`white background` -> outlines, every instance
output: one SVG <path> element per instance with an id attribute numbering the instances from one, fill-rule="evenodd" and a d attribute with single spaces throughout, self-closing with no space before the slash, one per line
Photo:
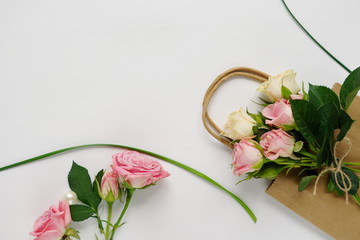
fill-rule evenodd
<path id="1" fill-rule="evenodd" d="M 110 1 L 70 0 L 55 1 L 47 0 L 0 0 L 0 153 L 2 166 L 68 146 L 90 143 L 118 143 L 150 150 L 187 164 L 209 175 L 242 198 L 256 213 L 258 221 L 255 225 L 245 212 L 233 199 L 202 180 L 172 165 L 161 163 L 173 176 L 148 189 L 136 192 L 125 219 L 127 223 L 118 231 L 116 239 L 136 240 L 141 239 L 167 240 L 194 239 L 306 239 L 323 240 L 332 238 L 289 210 L 264 192 L 270 182 L 262 180 L 253 180 L 236 185 L 239 178 L 231 174 L 231 151 L 215 140 L 204 130 L 201 120 L 201 104 L 204 92 L 217 75 L 230 68 L 237 66 L 252 67 L 274 75 L 291 68 L 298 72 L 298 80 L 330 86 L 345 79 L 348 73 L 322 52 L 300 29 L 292 20 L 279 0 L 225 0 L 221 1 L 189 0 L 114 0 Z M 98 148 L 72 152 L 0 173 L 1 192 L 0 196 L 0 239 L 34 239 L 28 235 L 36 218 L 51 205 L 57 203 L 68 189 L 67 175 L 73 160 L 89 169 L 92 175 L 102 168 L 107 168 L 111 162 L 111 157 L 118 149 Z M 358 28 L 360 2 L 355 0 L 306 0 L 300 1 L 288 0 L 289 7 L 308 30 L 350 69 L 358 67 L 360 34 Z M 210 109 L 210 114 L 220 126 L 224 124 L 228 114 L 242 106 L 253 109 L 250 99 L 256 100 L 256 83 L 249 80 L 232 80 L 220 89 Z M 97 227 L 92 220 L 76 225 L 83 239 L 92 240 Z"/>

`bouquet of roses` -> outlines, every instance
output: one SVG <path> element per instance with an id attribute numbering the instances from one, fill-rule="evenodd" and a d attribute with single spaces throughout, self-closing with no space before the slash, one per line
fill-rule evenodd
<path id="1" fill-rule="evenodd" d="M 340 195 L 345 195 L 347 203 L 350 194 L 360 206 L 360 198 L 357 193 L 359 186 L 359 178 L 356 173 L 360 172 L 356 167 L 360 164 L 345 161 L 346 155 L 351 149 L 351 143 L 346 134 L 354 121 L 346 112 L 360 88 L 360 67 L 347 77 L 341 88 L 339 97 L 330 88 L 309 84 L 308 92 L 306 92 L 302 83 L 302 91 L 295 80 L 296 73 L 290 70 L 276 76 L 272 76 L 266 81 L 261 84 L 258 90 L 266 95 L 267 99 L 259 98 L 264 102 L 260 104 L 265 108 L 256 114 L 251 113 L 243 108 L 231 114 L 221 134 L 233 146 L 233 161 L 232 165 L 234 174 L 246 177 L 241 181 L 256 178 L 275 179 L 283 170 L 287 173 L 293 168 L 300 168 L 301 179 L 299 185 L 299 191 L 304 190 L 311 182 L 315 181 L 314 194 L 316 194 L 316 186 L 320 177 L 329 173 L 328 190 Z M 341 156 L 337 153 L 337 144 L 345 140 L 349 147 L 348 152 Z"/>

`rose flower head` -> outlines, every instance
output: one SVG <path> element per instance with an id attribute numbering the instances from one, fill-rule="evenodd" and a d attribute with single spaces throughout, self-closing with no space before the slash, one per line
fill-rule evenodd
<path id="1" fill-rule="evenodd" d="M 33 231 L 29 234 L 37 238 L 34 240 L 60 240 L 66 233 L 68 226 L 72 220 L 70 213 L 69 204 L 65 201 L 60 201 L 58 206 L 52 206 L 39 217 L 35 222 L 33 227 Z"/>
<path id="2" fill-rule="evenodd" d="M 118 175 L 114 172 L 112 171 L 108 171 L 103 175 L 99 191 L 99 194 L 101 198 L 108 202 L 113 202 L 121 197 L 121 194 L 119 185 L 118 180 Z"/>
<path id="3" fill-rule="evenodd" d="M 235 144 L 234 146 L 233 153 L 233 170 L 234 174 L 240 176 L 244 174 L 249 172 L 253 172 L 261 168 L 262 167 L 264 158 L 263 155 L 259 149 L 261 149 L 259 145 L 254 141 L 250 140 L 241 140 L 240 142 Z"/>
<path id="4" fill-rule="evenodd" d="M 118 176 L 121 183 L 127 188 L 135 188 L 140 189 L 156 183 L 160 179 L 170 176 L 170 174 L 162 168 L 162 166 L 155 160 L 151 159 L 146 156 L 135 151 L 131 151 L 127 150 L 113 155 L 113 165 L 111 166 L 114 172 L 116 172 Z"/>
<path id="5" fill-rule="evenodd" d="M 284 125 L 294 125 L 294 120 L 289 100 L 284 99 L 280 99 L 275 102 L 275 103 L 271 104 L 264 108 L 262 112 L 263 116 L 271 120 L 266 120 L 266 124 L 273 125 L 274 125 L 280 128 Z"/>
<path id="6" fill-rule="evenodd" d="M 270 76 L 268 80 L 261 84 L 257 90 L 264 93 L 270 100 L 274 102 L 282 98 L 282 94 L 281 90 L 282 86 L 284 86 L 290 90 L 292 94 L 297 94 L 300 90 L 299 86 L 298 85 L 295 80 L 296 73 L 292 70 L 287 70 L 287 71 L 278 75 L 274 76 Z"/>
<path id="7" fill-rule="evenodd" d="M 246 138 L 254 136 L 253 127 L 256 126 L 256 121 L 248 114 L 244 108 L 239 108 L 241 109 L 230 114 L 228 118 L 228 122 L 226 123 L 224 131 L 221 134 L 233 140 L 237 140 Z"/>
<path id="8" fill-rule="evenodd" d="M 292 156 L 294 148 L 295 141 L 294 137 L 285 132 L 284 130 L 280 129 L 275 129 L 277 130 L 272 130 L 267 132 L 261 136 L 260 141 L 260 146 L 263 148 L 265 157 L 271 160 L 275 160 L 279 157 L 288 157 Z"/>

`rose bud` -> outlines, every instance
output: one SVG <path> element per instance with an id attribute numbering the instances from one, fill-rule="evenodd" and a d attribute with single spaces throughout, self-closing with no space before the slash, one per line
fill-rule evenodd
<path id="1" fill-rule="evenodd" d="M 234 146 L 233 153 L 233 173 L 236 175 L 240 176 L 244 174 L 249 172 L 253 172 L 261 168 L 262 167 L 264 158 L 260 150 L 259 151 L 260 147 L 255 141 L 247 140 L 241 140 L 240 142 L 235 144 Z"/>
<path id="2" fill-rule="evenodd" d="M 274 102 L 282 98 L 282 93 L 281 89 L 283 85 L 284 86 L 290 90 L 292 94 L 297 94 L 300 90 L 299 86 L 298 85 L 295 80 L 296 73 L 292 70 L 289 70 L 285 72 L 275 76 L 270 76 L 268 80 L 261 84 L 259 88 L 257 90 L 261 92 L 264 92 L 265 94 L 270 100 Z"/>
<path id="3" fill-rule="evenodd" d="M 170 174 L 162 168 L 162 166 L 156 161 L 147 157 L 146 156 L 135 151 L 125 151 L 120 153 L 113 155 L 113 165 L 111 166 L 114 172 L 116 172 L 119 178 L 120 182 L 122 182 L 126 188 L 132 189 L 137 188 L 137 189 L 142 188 L 154 184 L 159 180 L 166 177 L 170 176 Z"/>
<path id="4" fill-rule="evenodd" d="M 105 173 L 102 178 L 99 194 L 101 198 L 108 202 L 113 202 L 121 197 L 120 189 L 118 181 L 118 177 L 116 173 L 114 172 L 105 172 Z"/>
<path id="5" fill-rule="evenodd" d="M 237 140 L 242 139 L 249 137 L 250 137 L 254 136 L 253 127 L 256 126 L 256 122 L 251 116 L 247 114 L 246 110 L 243 108 L 239 109 L 241 110 L 236 111 L 229 115 L 228 120 L 228 122 L 226 123 L 224 131 L 221 134 L 233 140 Z"/>
<path id="6" fill-rule="evenodd" d="M 267 159 L 274 160 L 278 158 L 279 157 L 288 157 L 292 156 L 294 148 L 295 141 L 294 137 L 293 137 L 281 129 L 276 129 L 278 130 L 272 130 L 262 135 L 260 139 L 260 146 L 263 148 L 264 154 Z"/>
<path id="7" fill-rule="evenodd" d="M 289 100 L 283 99 L 279 99 L 273 104 L 271 104 L 264 108 L 262 112 L 263 116 L 271 120 L 266 120 L 265 122 L 270 125 L 274 125 L 281 128 L 284 125 L 294 125 L 294 119 L 292 114 L 292 110 L 290 105 Z"/>
<path id="8" fill-rule="evenodd" d="M 60 201 L 58 207 L 52 206 L 39 217 L 34 224 L 33 228 L 33 232 L 29 234 L 37 238 L 34 240 L 60 240 L 66 233 L 68 226 L 72 220 L 70 213 L 69 204 L 65 201 Z"/>

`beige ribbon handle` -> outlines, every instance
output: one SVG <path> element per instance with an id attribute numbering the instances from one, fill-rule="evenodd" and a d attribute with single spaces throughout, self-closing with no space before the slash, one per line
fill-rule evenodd
<path id="1" fill-rule="evenodd" d="M 236 67 L 226 71 L 218 76 L 209 87 L 206 92 L 204 98 L 203 102 L 202 119 L 206 130 L 217 140 L 231 148 L 234 146 L 231 144 L 232 140 L 228 138 L 221 135 L 222 130 L 218 127 L 210 117 L 208 113 L 208 107 L 214 94 L 219 87 L 227 80 L 231 78 L 237 77 L 241 77 L 255 80 L 261 82 L 268 81 L 269 75 L 258 70 L 250 68 L 244 67 Z"/>

